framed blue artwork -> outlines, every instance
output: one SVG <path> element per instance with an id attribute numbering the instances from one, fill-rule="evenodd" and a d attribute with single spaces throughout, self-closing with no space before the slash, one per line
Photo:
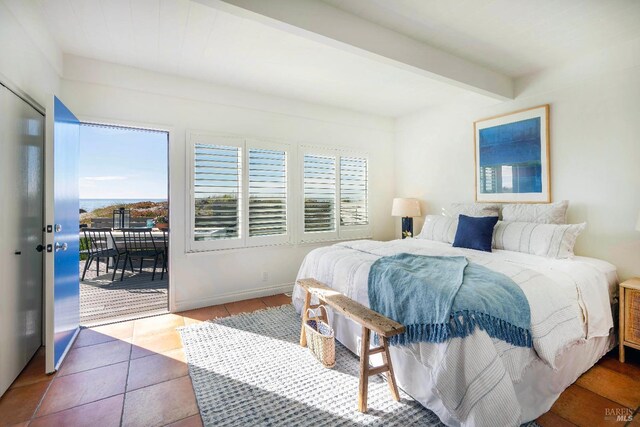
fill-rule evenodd
<path id="1" fill-rule="evenodd" d="M 475 144 L 475 182 L 476 202 L 519 203 L 547 203 L 551 201 L 550 186 L 549 140 L 549 105 L 540 106 L 474 122 Z"/>

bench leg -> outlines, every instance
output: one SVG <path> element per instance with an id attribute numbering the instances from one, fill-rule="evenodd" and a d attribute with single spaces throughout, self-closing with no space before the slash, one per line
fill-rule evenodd
<path id="1" fill-rule="evenodd" d="M 359 381 L 358 404 L 358 412 L 367 413 L 368 382 L 369 374 L 369 358 L 370 336 L 370 330 L 363 326 L 362 329 L 361 345 L 360 360 L 360 376 Z"/>
<path id="2" fill-rule="evenodd" d="M 389 351 L 388 340 L 386 337 L 382 337 L 382 344 L 384 351 L 382 352 L 383 362 L 388 367 L 388 371 L 386 373 L 387 381 L 392 397 L 395 401 L 399 401 L 400 398 L 397 386 L 390 356 Z"/>
<path id="3" fill-rule="evenodd" d="M 300 346 L 305 347 L 307 346 L 306 334 L 305 325 L 308 319 L 307 312 L 310 306 L 311 300 L 311 293 L 307 290 L 305 296 L 305 301 L 304 305 L 302 309 L 302 319 L 300 337 Z"/>

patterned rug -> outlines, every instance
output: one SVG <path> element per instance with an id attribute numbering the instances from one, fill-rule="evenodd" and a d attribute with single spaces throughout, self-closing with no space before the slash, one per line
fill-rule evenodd
<path id="1" fill-rule="evenodd" d="M 181 335 L 198 404 L 205 426 L 350 426 L 354 425 L 375 426 L 443 426 L 436 415 L 422 406 L 401 390 L 401 402 L 392 401 L 387 385 L 382 376 L 370 376 L 367 415 L 356 411 L 359 373 L 359 358 L 336 342 L 336 368 L 325 369 L 307 349 L 299 346 L 300 320 L 291 304 L 280 307 L 221 319 L 179 329 Z"/>

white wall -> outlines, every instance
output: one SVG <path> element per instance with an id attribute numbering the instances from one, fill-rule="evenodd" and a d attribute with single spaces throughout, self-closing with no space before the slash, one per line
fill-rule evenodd
<path id="1" fill-rule="evenodd" d="M 179 310 L 290 290 L 304 255 L 318 245 L 298 245 L 192 253 L 185 252 L 187 185 L 185 136 L 188 130 L 228 133 L 277 139 L 289 142 L 344 146 L 367 150 L 370 155 L 371 207 L 374 238 L 383 240 L 393 238 L 393 220 L 389 213 L 394 186 L 393 143 L 393 120 L 252 93 L 122 66 L 69 56 L 65 58 L 65 66 L 62 93 L 66 103 L 79 117 L 105 119 L 113 123 L 168 126 L 173 129 L 170 151 L 171 284 L 174 288 L 175 308 Z M 268 272 L 269 281 L 262 281 L 262 271 Z"/>
<path id="2" fill-rule="evenodd" d="M 472 202 L 474 198 L 473 121 L 499 114 L 543 104 L 550 104 L 552 200 L 570 199 L 569 222 L 588 222 L 588 227 L 577 243 L 576 253 L 606 259 L 618 266 L 621 278 L 640 274 L 640 233 L 634 230 L 640 206 L 640 54 L 640 40 L 635 40 L 540 74 L 519 79 L 516 83 L 518 96 L 515 100 L 494 105 L 481 104 L 479 100 L 468 100 L 416 113 L 399 119 L 396 123 L 397 151 L 403 155 L 396 157 L 396 189 L 398 194 L 424 199 L 424 206 L 429 213 L 437 213 L 451 202 Z M 416 230 L 420 230 L 422 222 L 418 221 Z"/>
<path id="3" fill-rule="evenodd" d="M 50 95 L 58 93 L 60 84 L 60 75 L 62 71 L 62 53 L 52 40 L 34 3 L 20 0 L 1 0 L 0 5 L 0 81 L 16 86 L 30 96 L 42 106 L 46 106 Z"/>

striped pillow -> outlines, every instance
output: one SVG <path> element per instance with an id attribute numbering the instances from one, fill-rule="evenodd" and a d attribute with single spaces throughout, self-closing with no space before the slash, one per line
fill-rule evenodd
<path id="1" fill-rule="evenodd" d="M 443 210 L 445 215 L 458 220 L 458 216 L 462 214 L 468 216 L 476 217 L 499 216 L 500 214 L 500 206 L 495 204 L 477 203 L 451 203 L 449 208 Z"/>
<path id="2" fill-rule="evenodd" d="M 523 222 L 509 222 L 499 221 L 494 230 L 493 241 L 493 248 L 532 254 L 552 258 L 568 258 L 574 256 L 573 249 L 578 236 L 584 229 L 587 223 L 575 224 L 547 224 Z"/>
<path id="3" fill-rule="evenodd" d="M 458 224 L 458 220 L 450 217 L 439 215 L 427 215 L 421 232 L 416 238 L 430 240 L 452 243 L 454 240 Z"/>
<path id="4" fill-rule="evenodd" d="M 560 224 L 566 224 L 566 214 L 569 202 L 565 200 L 563 201 L 546 204 L 507 204 L 502 207 L 502 221 L 541 223 Z"/>

